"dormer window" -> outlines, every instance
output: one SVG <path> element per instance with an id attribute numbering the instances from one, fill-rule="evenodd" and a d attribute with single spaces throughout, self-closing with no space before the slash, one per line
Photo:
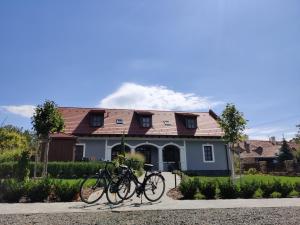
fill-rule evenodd
<path id="1" fill-rule="evenodd" d="M 152 125 L 152 118 L 149 116 L 141 116 L 140 119 L 141 126 L 144 128 L 150 128 Z"/>
<path id="2" fill-rule="evenodd" d="M 94 113 L 90 115 L 90 126 L 93 127 L 102 127 L 104 122 L 104 117 L 103 113 Z"/>
<path id="3" fill-rule="evenodd" d="M 191 129 L 196 129 L 197 127 L 197 122 L 196 118 L 192 117 L 189 117 L 185 118 L 185 124 L 186 128 Z"/>

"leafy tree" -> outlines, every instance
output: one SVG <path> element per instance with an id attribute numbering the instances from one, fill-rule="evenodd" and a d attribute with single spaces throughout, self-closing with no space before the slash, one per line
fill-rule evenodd
<path id="1" fill-rule="evenodd" d="M 295 126 L 299 128 L 298 133 L 297 133 L 295 138 L 294 138 L 296 142 L 296 143 L 300 143 L 300 124 L 299 124 Z M 300 150 L 300 149 L 299 148 L 299 150 Z"/>
<path id="2" fill-rule="evenodd" d="M 20 128 L 10 125 L 5 125 L 7 126 L 0 127 L 0 153 L 2 153 L 7 150 L 23 150 L 28 148 L 29 146 L 30 135 L 29 137 L 28 135 L 28 131 L 25 131 L 23 132 L 22 128 Z"/>
<path id="3" fill-rule="evenodd" d="M 32 124 L 37 136 L 42 142 L 46 143 L 44 151 L 44 170 L 42 174 L 47 175 L 48 154 L 49 150 L 50 136 L 51 133 L 60 132 L 63 130 L 64 126 L 64 122 L 62 117 L 57 108 L 57 105 L 52 101 L 46 100 L 42 105 L 38 105 L 35 110 L 34 114 L 32 118 Z"/>
<path id="4" fill-rule="evenodd" d="M 220 118 L 219 119 L 219 123 L 224 132 L 224 137 L 223 135 L 224 140 L 228 143 L 229 149 L 233 150 L 234 145 L 243 139 L 244 136 L 243 133 L 246 127 L 247 121 L 244 117 L 243 113 L 237 110 L 234 104 L 227 104 Z"/>
<path id="5" fill-rule="evenodd" d="M 284 139 L 282 143 L 282 145 L 279 151 L 278 157 L 278 161 L 281 162 L 285 161 L 286 160 L 293 160 L 294 156 L 292 150 L 289 145 L 287 141 Z"/>

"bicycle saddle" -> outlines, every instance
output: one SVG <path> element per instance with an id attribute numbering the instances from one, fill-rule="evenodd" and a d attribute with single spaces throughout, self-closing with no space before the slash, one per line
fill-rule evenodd
<path id="1" fill-rule="evenodd" d="M 123 169 L 127 169 L 129 167 L 123 164 L 119 166 L 119 167 Z"/>
<path id="2" fill-rule="evenodd" d="M 147 170 L 151 170 L 153 167 L 153 165 L 151 164 L 144 164 L 144 168 L 147 172 Z"/>

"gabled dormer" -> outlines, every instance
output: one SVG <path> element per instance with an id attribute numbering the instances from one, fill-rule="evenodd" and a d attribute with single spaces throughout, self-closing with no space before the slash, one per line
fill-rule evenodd
<path id="1" fill-rule="evenodd" d="M 198 125 L 197 123 L 197 119 L 198 115 L 197 114 L 189 113 L 176 113 L 176 117 L 177 115 L 187 130 L 188 129 L 197 129 Z"/>
<path id="2" fill-rule="evenodd" d="M 145 128 L 151 128 L 152 126 L 152 117 L 153 113 L 148 111 L 135 111 L 136 116 L 138 120 L 140 127 Z"/>
<path id="3" fill-rule="evenodd" d="M 91 110 L 89 113 L 89 125 L 92 127 L 103 127 L 104 123 L 104 116 L 105 110 Z"/>

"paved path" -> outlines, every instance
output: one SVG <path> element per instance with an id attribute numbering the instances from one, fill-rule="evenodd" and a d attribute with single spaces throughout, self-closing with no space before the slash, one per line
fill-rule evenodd
<path id="1" fill-rule="evenodd" d="M 223 208 L 254 208 L 277 207 L 300 207 L 300 198 L 272 199 L 246 199 L 218 200 L 174 200 L 165 195 L 164 195 L 160 201 L 153 203 L 148 203 L 144 197 L 142 205 L 140 198 L 135 197 L 131 200 L 126 201 L 117 206 L 108 205 L 105 198 L 104 198 L 98 203 L 90 205 L 80 202 L 58 203 L 20 203 L 12 204 L 4 203 L 0 204 L 0 214 L 20 214 L 43 213 L 60 213 L 83 212 L 92 212 L 115 211 L 124 211 L 147 210 L 155 210 L 192 209 Z M 162 173 L 166 179 L 166 192 L 170 189 L 174 187 L 174 176 L 170 173 Z"/>

